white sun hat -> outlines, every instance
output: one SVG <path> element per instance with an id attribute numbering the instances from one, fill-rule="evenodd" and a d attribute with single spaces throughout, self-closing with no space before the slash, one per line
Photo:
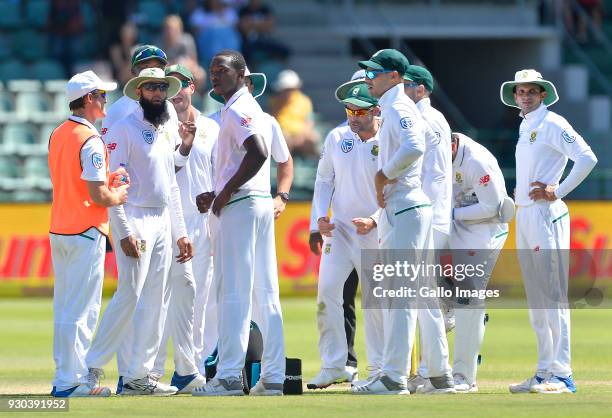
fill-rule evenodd
<path id="1" fill-rule="evenodd" d="M 546 106 L 550 106 L 557 102 L 559 98 L 555 87 L 553 83 L 547 80 L 544 80 L 541 74 L 537 71 L 533 69 L 525 69 L 516 72 L 514 81 L 506 81 L 501 85 L 500 92 L 501 101 L 507 106 L 519 108 L 516 104 L 514 97 L 514 87 L 520 84 L 529 83 L 536 84 L 542 87 L 547 93 L 547 94 L 543 101 Z"/>

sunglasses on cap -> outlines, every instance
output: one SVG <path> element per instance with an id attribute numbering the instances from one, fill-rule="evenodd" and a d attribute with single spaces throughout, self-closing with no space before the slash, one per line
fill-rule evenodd
<path id="1" fill-rule="evenodd" d="M 92 95 L 101 97 L 105 99 L 106 99 L 107 93 L 105 90 L 95 90 L 89 93 L 93 94 Z"/>
<path id="2" fill-rule="evenodd" d="M 392 72 L 397 70 L 366 70 L 365 72 L 365 76 L 366 78 L 371 80 L 375 78 L 380 74 L 383 73 L 387 73 Z"/>
<path id="3" fill-rule="evenodd" d="M 347 116 L 351 116 L 358 117 L 369 115 L 368 114 L 372 108 L 373 107 L 371 107 L 364 109 L 360 109 L 354 110 L 347 107 L 345 107 L 345 109 Z"/>
<path id="4" fill-rule="evenodd" d="M 161 92 L 165 92 L 169 89 L 169 84 L 167 83 L 145 83 L 140 86 L 140 87 L 145 90 L 151 92 L 152 92 L 156 90 L 160 90 Z"/>
<path id="5" fill-rule="evenodd" d="M 153 47 L 148 48 L 144 49 L 135 56 L 132 61 L 133 65 L 142 61 L 152 58 L 156 58 L 166 62 L 168 61 L 167 57 L 163 50 Z"/>

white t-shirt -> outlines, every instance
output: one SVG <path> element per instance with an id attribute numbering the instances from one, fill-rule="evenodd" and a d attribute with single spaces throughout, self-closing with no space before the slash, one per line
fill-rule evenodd
<path id="1" fill-rule="evenodd" d="M 236 173 L 246 153 L 243 143 L 249 137 L 256 134 L 263 137 L 268 154 L 268 159 L 257 173 L 239 188 L 246 193 L 253 192 L 270 193 L 269 159 L 271 152 L 272 127 L 259 105 L 244 86 L 232 96 L 221 111 L 221 122 L 217 152 L 216 175 L 216 192 L 219 193 Z"/>

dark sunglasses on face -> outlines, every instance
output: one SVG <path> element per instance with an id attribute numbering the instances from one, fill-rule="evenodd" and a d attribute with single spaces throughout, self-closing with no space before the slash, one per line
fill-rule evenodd
<path id="1" fill-rule="evenodd" d="M 165 92 L 169 89 L 169 84 L 167 83 L 146 83 L 141 86 L 141 88 L 147 91 L 152 92 L 156 90 L 160 90 L 161 92 Z"/>
<path id="2" fill-rule="evenodd" d="M 95 90 L 91 92 L 92 95 L 102 97 L 104 99 L 106 99 L 107 93 L 106 91 L 102 90 Z"/>

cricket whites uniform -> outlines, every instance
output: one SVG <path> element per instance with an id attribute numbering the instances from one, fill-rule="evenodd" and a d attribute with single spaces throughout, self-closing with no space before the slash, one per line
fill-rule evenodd
<path id="1" fill-rule="evenodd" d="M 219 129 L 217 123 L 197 112 L 195 120 L 196 126 L 195 138 L 186 163 L 176 174 L 188 236 L 194 247 L 194 258 L 186 263 L 179 263 L 173 260 L 170 271 L 169 282 L 170 297 L 166 325 L 164 329 L 164 336 L 155 362 L 154 373 L 160 376 L 164 374 L 168 338 L 172 336 L 174 351 L 175 372 L 180 376 L 189 376 L 204 370 L 204 362 L 208 353 L 203 352 L 203 338 L 205 314 L 212 278 L 212 252 L 208 218 L 208 213 L 199 213 L 195 200 L 197 195 L 214 190 L 213 176 L 214 156 Z M 178 256 L 178 246 L 173 243 L 174 256 Z"/>
<path id="2" fill-rule="evenodd" d="M 157 128 L 144 119 L 142 108 L 138 109 L 112 126 L 105 136 L 110 155 L 110 166 L 112 170 L 124 165 L 130 177 L 130 197 L 126 204 L 113 208 L 110 214 L 119 275 L 118 287 L 102 319 L 93 345 L 87 357 L 89 367 L 101 367 L 110 360 L 130 330 L 133 317 L 133 339 L 128 368 L 124 375 L 124 383 L 138 379 L 146 378 L 152 370 L 162 336 L 167 307 L 165 295 L 168 274 L 172 260 L 172 242 L 187 236 L 181 206 L 180 194 L 176 181 L 173 154 L 178 134 L 172 121 L 168 121 Z M 135 258 L 126 256 L 121 248 L 120 240 L 129 236 L 136 237 L 141 257 Z"/>
<path id="3" fill-rule="evenodd" d="M 565 119 L 542 104 L 538 109 L 525 115 L 519 129 L 519 137 L 516 149 L 516 204 L 518 208 L 516 219 L 516 244 L 530 310 L 530 319 L 537 338 L 538 352 L 537 375 L 548 373 L 565 379 L 572 374 L 570 360 L 570 312 L 567 302 L 569 265 L 570 223 L 568 208 L 562 199 L 583 181 L 598 161 L 589 146 Z M 537 181 L 550 185 L 559 185 L 555 192 L 558 199 L 551 202 L 542 200 L 534 201 L 529 198 L 531 183 Z M 559 184 L 569 158 L 575 162 L 568 176 Z"/>
<path id="4" fill-rule="evenodd" d="M 461 289 L 472 289 L 485 290 L 500 252 L 508 235 L 508 224 L 501 222 L 498 214 L 503 200 L 507 195 L 503 175 L 494 156 L 483 146 L 463 134 L 457 134 L 459 138 L 458 150 L 453 165 L 453 194 L 454 200 L 453 225 L 450 237 L 450 247 L 453 257 L 453 264 L 475 265 L 480 264 L 485 266 L 484 275 L 467 277 L 456 285 Z M 484 335 L 485 300 L 476 298 L 460 298 L 455 305 L 456 327 L 453 373 L 458 383 L 461 378 L 463 387 L 455 386 L 459 391 L 477 391 L 476 380 L 477 357 Z"/>
<path id="5" fill-rule="evenodd" d="M 343 289 L 347 278 L 354 268 L 361 275 L 361 249 L 374 250 L 378 248 L 378 238 L 376 232 L 372 231 L 365 235 L 359 235 L 351 220 L 358 217 L 367 218 L 371 216 L 377 221 L 378 209 L 373 179 L 377 171 L 379 147 L 377 136 L 364 141 L 346 125 L 333 129 L 326 138 L 318 167 L 312 208 L 314 221 L 327 216 L 330 205 L 333 214 L 330 222 L 336 226 L 331 237 L 324 237 L 318 285 L 317 320 L 319 331 L 319 347 L 322 369 L 332 369 L 335 374 L 343 373 L 347 362 L 348 348 L 344 323 L 343 306 Z M 379 309 L 365 309 L 364 314 L 368 360 L 373 372 L 381 370 L 383 350 L 382 317 Z M 313 223 L 310 230 L 318 230 L 318 225 Z"/>
<path id="6" fill-rule="evenodd" d="M 88 369 L 85 359 L 90 346 L 100 311 L 105 258 L 106 240 L 109 230 L 107 209 L 96 205 L 90 197 L 86 182 L 106 182 L 109 173 L 107 155 L 104 145 L 95 127 L 83 118 L 72 116 L 53 131 L 49 143 L 49 164 L 51 180 L 53 185 L 53 200 L 51 214 L 50 239 L 52 260 L 55 274 L 54 291 L 54 321 L 53 354 L 56 366 L 53 382 L 53 393 L 69 390 L 79 385 L 88 383 Z"/>
<path id="7" fill-rule="evenodd" d="M 284 342 L 279 294 L 275 246 L 273 204 L 270 192 L 270 164 L 267 160 L 257 174 L 240 187 L 221 211 L 219 218 L 219 230 L 215 238 L 214 265 L 218 288 L 219 344 L 219 362 L 215 379 L 239 378 L 244 364 L 248 342 L 251 316 L 257 317 L 263 338 L 262 381 L 271 384 L 282 385 L 285 379 Z M 271 127 L 261 109 L 247 88 L 243 87 L 232 96 L 221 111 L 221 122 L 217 152 L 217 159 L 215 179 L 216 185 L 215 189 L 218 194 L 238 169 L 246 153 L 243 142 L 252 135 L 263 136 L 267 149 L 271 150 Z"/>

